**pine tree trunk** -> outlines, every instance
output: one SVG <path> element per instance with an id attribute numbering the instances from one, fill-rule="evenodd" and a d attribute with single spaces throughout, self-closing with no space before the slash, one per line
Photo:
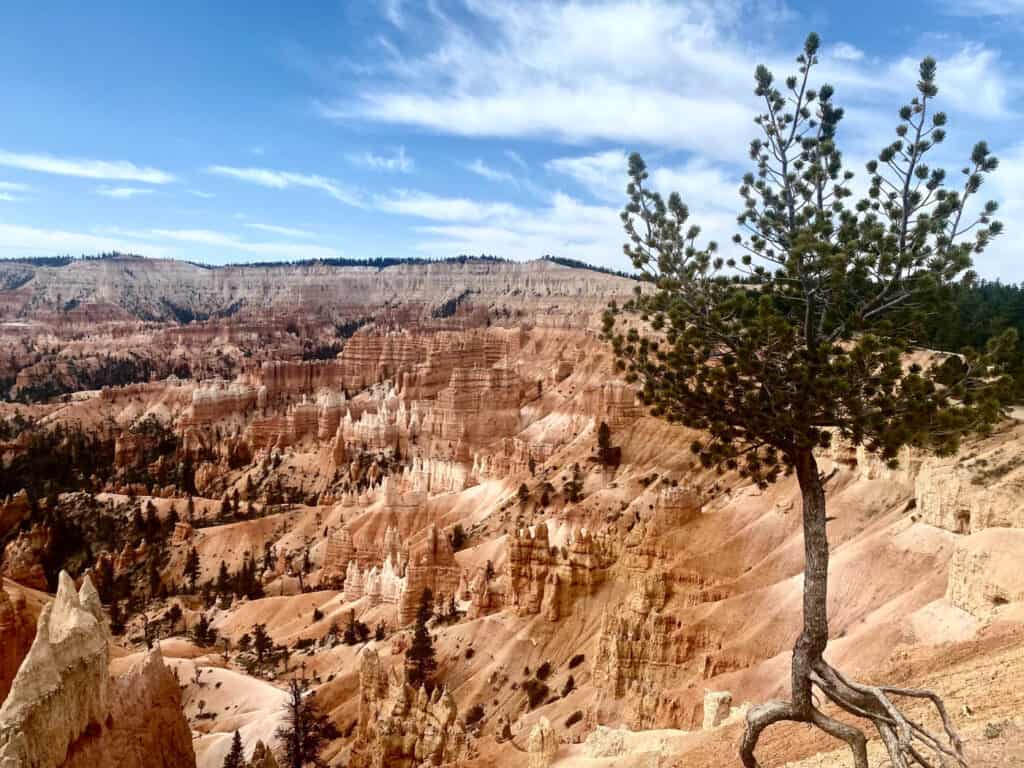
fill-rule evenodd
<path id="1" fill-rule="evenodd" d="M 801 449 L 796 455 L 795 468 L 802 496 L 805 561 L 803 592 L 803 628 L 794 649 L 791 670 L 793 706 L 802 718 L 810 719 L 812 710 L 811 679 L 812 666 L 821 659 L 828 642 L 827 598 L 829 551 L 826 528 L 826 503 L 824 490 L 813 453 L 810 449 Z"/>

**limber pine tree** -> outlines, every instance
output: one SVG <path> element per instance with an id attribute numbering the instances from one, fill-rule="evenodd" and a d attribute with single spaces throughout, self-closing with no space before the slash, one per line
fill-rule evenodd
<path id="1" fill-rule="evenodd" d="M 303 768 L 310 765 L 321 768 L 326 765 L 319 755 L 325 745 L 339 736 L 337 729 L 328 716 L 319 710 L 309 690 L 309 682 L 303 677 L 291 679 L 288 683 L 284 722 L 276 731 L 276 736 L 283 746 L 285 754 L 285 765 L 289 768 Z"/>
<path id="2" fill-rule="evenodd" d="M 878 731 L 894 768 L 964 762 L 960 740 L 940 698 L 930 691 L 856 683 L 823 658 L 828 641 L 827 586 L 829 556 L 825 494 L 814 453 L 839 437 L 894 464 L 900 449 L 908 445 L 949 455 L 964 435 L 987 432 L 1001 417 L 1007 384 L 994 365 L 1010 336 L 994 340 L 985 351 L 966 351 L 958 367 L 903 365 L 924 317 L 942 311 L 944 293 L 954 282 L 973 279 L 972 260 L 1001 230 L 994 201 L 975 207 L 972 199 L 997 163 L 984 142 L 975 145 L 959 189 L 949 189 L 944 171 L 929 166 L 926 155 L 945 138 L 946 115 L 934 110 L 936 64 L 930 57 L 921 62 L 916 96 L 899 111 L 897 138 L 868 165 L 868 197 L 854 204 L 836 138 L 843 111 L 832 102 L 833 87 L 810 84 L 820 40 L 812 33 L 797 59 L 798 73 L 779 85 L 764 66 L 756 67 L 755 90 L 765 109 L 755 120 L 761 135 L 749 145 L 755 171 L 746 175 L 739 190 L 744 204 L 735 241 L 739 259 L 719 257 L 716 244 L 699 245 L 700 232 L 677 193 L 664 199 L 648 187 L 646 166 L 638 154 L 630 156 L 628 198 L 622 217 L 628 240 L 624 251 L 655 288 L 606 313 L 605 331 L 629 380 L 639 384 L 642 398 L 655 414 L 703 432 L 691 448 L 704 467 L 737 472 L 763 486 L 795 471 L 802 495 L 805 554 L 802 631 L 792 652 L 792 701 L 774 701 L 751 708 L 741 749 L 743 766 L 757 768 L 756 747 L 764 728 L 782 721 L 808 722 L 850 745 L 856 768 L 868 768 L 864 731 L 822 713 L 816 689 L 841 710 L 869 721 Z M 928 700 L 938 710 L 943 730 L 934 732 L 905 716 L 896 702 L 902 698 Z"/>

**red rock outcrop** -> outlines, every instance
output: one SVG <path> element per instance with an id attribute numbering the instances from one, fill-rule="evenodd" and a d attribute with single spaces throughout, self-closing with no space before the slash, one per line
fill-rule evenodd
<path id="1" fill-rule="evenodd" d="M 398 620 L 400 626 L 411 623 L 414 619 L 424 590 L 429 588 L 432 592 L 435 605 L 443 605 L 449 599 L 456 596 L 461 576 L 461 571 L 454 557 L 454 553 L 448 540 L 434 524 L 427 529 L 425 538 L 411 548 L 409 563 L 406 573 L 406 584 L 399 601 Z"/>
<path id="2" fill-rule="evenodd" d="M 25 596 L 17 586 L 0 585 L 0 637 L 3 641 L 0 645 L 0 703 L 5 699 L 18 669 L 32 644 L 36 632 L 34 619 L 27 610 Z"/>
<path id="3" fill-rule="evenodd" d="M 27 492 L 23 489 L 0 503 L 0 537 L 4 537 L 10 531 L 30 512 L 31 504 Z"/>
<path id="4" fill-rule="evenodd" d="M 543 613 L 549 621 L 556 621 L 570 614 L 576 597 L 590 595 L 608 578 L 608 570 L 614 561 L 612 544 L 603 536 L 595 536 L 584 529 L 570 539 L 566 547 L 551 547 L 547 524 L 542 522 L 531 530 L 521 531 L 517 529 L 509 540 L 506 573 L 507 585 L 505 600 L 521 617 Z M 482 606 L 476 606 L 475 613 L 487 612 Z"/>
<path id="5" fill-rule="evenodd" d="M 415 768 L 423 766 L 458 765 L 469 756 L 469 744 L 454 701 L 449 693 L 439 686 L 432 695 L 428 695 L 425 688 L 415 689 L 406 682 L 404 671 L 389 674 L 383 668 L 376 651 L 368 647 L 360 655 L 358 720 L 349 766 L 353 768 Z"/>
<path id="6" fill-rule="evenodd" d="M 668 675 L 685 661 L 686 647 L 674 637 L 681 625 L 673 615 L 661 612 L 669 595 L 665 573 L 656 572 L 634 578 L 634 588 L 624 605 L 606 609 L 602 619 L 597 652 L 593 668 L 594 681 L 599 690 L 612 699 L 621 699 L 629 694 L 629 701 L 631 726 L 637 728 L 652 727 L 655 714 L 662 706 L 659 693 Z"/>
<path id="7" fill-rule="evenodd" d="M 109 674 L 109 639 L 100 599 L 87 576 L 77 594 L 70 576 L 61 571 L 57 595 L 43 609 L 38 620 L 35 638 L 15 677 L 9 694 L 0 709 L 0 764 L 7 768 L 93 768 L 102 764 L 134 768 L 195 766 L 191 736 L 181 708 L 179 687 L 156 649 L 124 677 L 112 681 Z"/>
<path id="8" fill-rule="evenodd" d="M 47 586 L 47 580 L 42 564 L 44 558 L 52 543 L 52 530 L 44 524 L 37 524 L 28 530 L 20 533 L 5 546 L 0 569 L 0 575 L 34 589 L 45 590 Z"/>

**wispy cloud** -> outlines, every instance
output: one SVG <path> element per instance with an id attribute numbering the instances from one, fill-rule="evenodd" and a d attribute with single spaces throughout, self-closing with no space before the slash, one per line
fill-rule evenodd
<path id="1" fill-rule="evenodd" d="M 414 126 L 455 136 L 549 138 L 576 144 L 599 141 L 690 151 L 714 161 L 745 163 L 757 101 L 752 92 L 752 66 L 761 61 L 781 76 L 794 70 L 792 50 L 778 46 L 770 18 L 753 43 L 748 32 L 749 9 L 741 2 L 708 3 L 701 0 L 614 0 L 598 3 L 511 0 L 503 3 L 466 2 L 464 14 L 432 14 L 434 45 L 422 52 L 421 46 L 391 45 L 378 76 L 370 76 L 348 97 L 319 107 L 324 116 Z M 891 111 L 914 92 L 917 58 L 869 57 L 851 44 L 839 42 L 822 55 L 821 79 L 837 85 L 840 104 L 863 115 L 873 110 Z M 940 90 L 961 114 L 990 118 L 1005 116 L 1014 81 L 994 51 L 977 45 L 958 50 L 949 39 L 935 52 L 939 60 Z"/>
<path id="2" fill-rule="evenodd" d="M 211 199 L 215 198 L 215 194 L 208 192 L 194 189 L 190 189 L 189 192 L 191 194 L 202 199 Z"/>
<path id="3" fill-rule="evenodd" d="M 721 244 L 728 242 L 735 230 L 735 216 L 741 206 L 738 190 L 740 178 L 731 168 L 713 164 L 703 158 L 693 157 L 680 165 L 655 165 L 649 169 L 651 187 L 665 195 L 678 191 L 691 210 L 691 222 L 702 227 L 706 237 Z M 625 150 L 617 149 L 587 155 L 557 158 L 545 164 L 548 170 L 571 178 L 596 198 L 614 204 L 620 209 L 626 203 L 626 192 L 628 159 Z"/>
<path id="4" fill-rule="evenodd" d="M 520 154 L 515 151 L 507 148 L 504 152 L 505 156 L 521 168 L 526 170 L 527 164 Z"/>
<path id="5" fill-rule="evenodd" d="M 363 205 L 358 195 L 334 179 L 327 177 L 293 172 L 251 167 L 238 167 L 215 165 L 206 169 L 208 173 L 247 182 L 274 189 L 287 189 L 293 187 L 315 189 L 326 193 L 338 201 L 354 206 Z"/>
<path id="6" fill-rule="evenodd" d="M 314 233 L 302 229 L 263 223 L 250 222 L 245 224 L 249 228 L 287 237 L 300 238 L 311 238 L 316 237 Z"/>
<path id="7" fill-rule="evenodd" d="M 358 154 L 349 155 L 349 161 L 355 165 L 373 170 L 382 171 L 408 173 L 412 172 L 415 164 L 413 158 L 407 155 L 404 146 L 399 146 L 395 152 L 389 155 L 380 155 L 369 152 Z"/>
<path id="8" fill-rule="evenodd" d="M 404 29 L 405 23 L 403 4 L 403 0 L 384 0 L 384 14 L 388 21 L 396 27 Z"/>
<path id="9" fill-rule="evenodd" d="M 441 197 L 422 192 L 405 190 L 397 190 L 386 196 L 377 196 L 376 207 L 383 211 L 441 221 L 462 221 L 514 216 L 518 213 L 517 208 L 511 204 L 499 202 L 482 202 L 465 198 Z"/>
<path id="10" fill-rule="evenodd" d="M 171 174 L 155 168 L 138 166 L 131 162 L 59 157 L 45 154 L 18 153 L 0 150 L 0 166 L 51 174 L 104 180 L 129 181 L 153 184 L 165 184 L 174 181 L 175 177 Z"/>
<path id="11" fill-rule="evenodd" d="M 999 16 L 1024 15 L 1024 0 L 939 0 L 938 4 L 946 14 L 957 16 Z"/>
<path id="12" fill-rule="evenodd" d="M 100 187 L 95 190 L 97 194 L 118 199 L 127 199 L 138 196 L 150 194 L 152 190 L 144 188 L 134 187 Z"/>
<path id="13" fill-rule="evenodd" d="M 478 158 L 471 163 L 465 165 L 464 167 L 471 172 L 489 180 L 516 185 L 519 182 L 513 174 L 490 167 L 481 159 Z"/>
<path id="14" fill-rule="evenodd" d="M 153 257 L 168 257 L 176 255 L 173 250 L 157 244 L 150 238 L 118 233 L 100 234 L 6 224 L 0 224 L 0 251 L 8 256 L 25 255 L 51 255 L 93 253 L 116 251 L 137 253 Z"/>
<path id="15" fill-rule="evenodd" d="M 282 242 L 268 242 L 244 240 L 233 234 L 210 229 L 151 229 L 147 234 L 153 238 L 254 254 L 269 258 L 292 259 L 318 259 L 337 258 L 342 254 L 335 249 L 323 246 Z"/>
<path id="16" fill-rule="evenodd" d="M 25 191 L 29 188 L 27 185 L 15 182 L 0 181 L 0 201 L 7 202 L 14 202 L 20 199 L 20 196 L 11 193 Z"/>
<path id="17" fill-rule="evenodd" d="M 847 61 L 858 61 L 864 58 L 864 52 L 860 49 L 853 45 L 845 42 L 840 42 L 831 47 L 830 54 L 837 59 Z"/>
<path id="18" fill-rule="evenodd" d="M 534 210 L 516 209 L 509 215 L 488 219 L 473 219 L 432 224 L 416 228 L 423 238 L 416 248 L 426 255 L 439 257 L 456 253 L 496 253 L 506 257 L 522 260 L 538 258 L 548 253 L 583 260 L 591 263 L 622 268 L 621 253 L 622 234 L 617 208 L 600 205 L 588 205 L 570 196 L 559 193 L 552 196 L 545 206 Z"/>

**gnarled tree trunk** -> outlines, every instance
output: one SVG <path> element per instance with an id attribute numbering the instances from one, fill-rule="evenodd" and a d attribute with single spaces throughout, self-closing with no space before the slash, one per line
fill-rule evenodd
<path id="1" fill-rule="evenodd" d="M 795 451 L 793 462 L 802 496 L 805 561 L 803 592 L 803 627 L 793 651 L 791 670 L 792 699 L 788 702 L 772 701 L 749 709 L 740 755 L 744 768 L 761 768 L 754 752 L 763 729 L 779 722 L 790 721 L 811 723 L 848 745 L 853 755 L 855 768 L 868 768 L 866 737 L 860 729 L 826 716 L 815 703 L 814 688 L 847 713 L 870 720 L 877 730 L 887 750 L 892 768 L 931 768 L 935 765 L 947 765 L 947 759 L 967 768 L 960 740 L 940 698 L 930 691 L 858 684 L 849 680 L 825 661 L 824 654 L 829 638 L 827 607 L 829 553 L 825 491 L 813 453 L 809 448 Z M 896 696 L 927 699 L 934 705 L 942 721 L 945 736 L 934 734 L 905 716 L 891 701 Z"/>

